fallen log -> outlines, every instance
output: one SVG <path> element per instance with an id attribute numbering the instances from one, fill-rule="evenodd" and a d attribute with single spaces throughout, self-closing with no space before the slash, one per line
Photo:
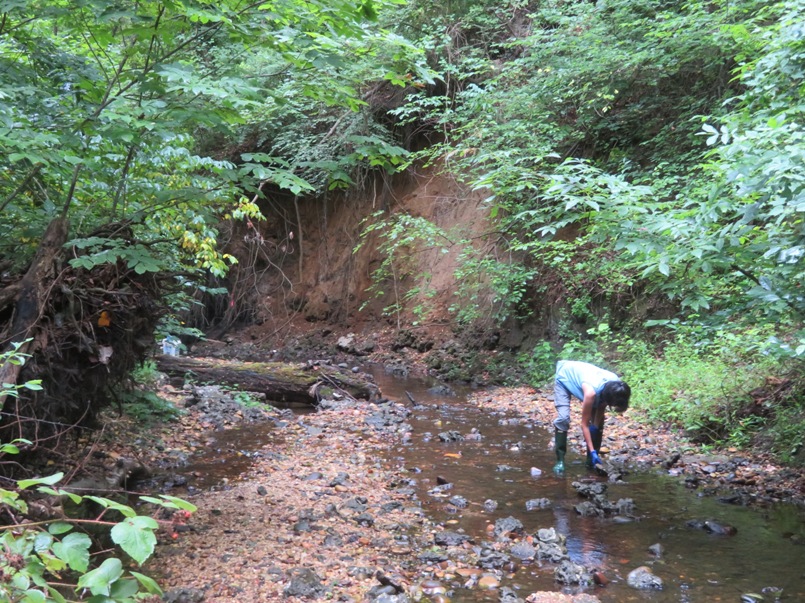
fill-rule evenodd
<path id="1" fill-rule="evenodd" d="M 165 355 L 160 355 L 155 359 L 158 370 L 172 376 L 185 377 L 189 375 L 197 382 L 208 382 L 236 387 L 241 390 L 264 393 L 269 402 L 276 405 L 289 405 L 298 404 L 317 405 L 320 399 L 338 393 L 359 399 L 374 400 L 380 397 L 379 388 L 373 383 L 355 374 L 342 372 L 332 367 L 299 365 L 273 362 L 243 362 L 206 358 L 195 358 Z"/>

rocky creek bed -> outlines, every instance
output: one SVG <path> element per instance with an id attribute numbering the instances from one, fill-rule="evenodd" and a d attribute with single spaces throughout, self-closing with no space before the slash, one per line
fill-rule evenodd
<path id="1" fill-rule="evenodd" d="M 162 480 L 149 484 L 189 498 L 199 510 L 176 534 L 162 533 L 157 551 L 145 569 L 163 584 L 168 602 L 314 600 L 401 602 L 412 600 L 448 601 L 452 587 L 488 592 L 484 600 L 591 603 L 608 578 L 568 561 L 561 537 L 547 530 L 529 534 L 516 524 L 509 525 L 505 512 L 491 514 L 488 541 L 473 541 L 432 521 L 424 514 L 414 486 L 416 477 L 408 468 L 388 462 L 388 451 L 410 436 L 411 405 L 406 401 L 327 401 L 314 413 L 298 414 L 271 408 L 244 408 L 233 396 L 216 389 L 176 389 L 164 385 L 161 395 L 185 411 L 173 422 L 118 450 L 114 456 L 134 456 L 143 464 L 162 471 Z M 767 459 L 729 453 L 707 456 L 692 454 L 678 432 L 650 428 L 627 416 L 609 418 L 604 443 L 611 464 L 625 472 L 648 468 L 676 475 L 689 487 L 742 504 L 768 504 L 781 500 L 803 503 L 803 479 L 799 472 L 782 469 Z M 245 423 L 271 425 L 271 434 L 266 442 L 249 453 L 241 473 L 208 490 L 187 489 L 183 466 L 193 455 L 210 449 L 216 433 Z M 553 414 L 550 393 L 524 387 L 481 390 L 469 399 L 481 412 L 494 413 L 513 421 L 530 421 L 549 430 Z M 554 568 L 557 591 L 565 585 L 581 582 L 583 592 L 515 592 L 500 585 L 503 578 L 535 558 Z M 108 434 L 121 445 L 130 426 L 122 419 Z M 636 588 L 654 588 L 652 572 L 634 577 Z M 573 441 L 571 453 L 581 454 L 580 438 Z"/>

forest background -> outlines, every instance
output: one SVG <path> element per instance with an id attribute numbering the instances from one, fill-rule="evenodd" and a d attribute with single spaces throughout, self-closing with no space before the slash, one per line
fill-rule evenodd
<path id="1" fill-rule="evenodd" d="M 803 404 L 805 283 L 805 8 L 800 2 L 615 0 L 594 2 L 334 0 L 140 2 L 1 0 L 0 7 L 0 221 L 3 442 L 3 455 L 59 439 L 57 425 L 90 422 L 105 405 L 132 402 L 132 378 L 164 336 L 192 339 L 261 326 L 266 349 L 277 347 L 303 325 L 325 325 L 326 332 L 389 328 L 400 348 L 420 349 L 434 375 L 458 381 L 546 383 L 558 357 L 586 360 L 614 368 L 633 385 L 635 405 L 648 419 L 682 427 L 702 446 L 764 447 L 785 463 L 802 464 L 805 423 Z"/>
<path id="2" fill-rule="evenodd" d="M 468 379 L 474 374 L 547 381 L 556 357 L 573 357 L 615 366 L 635 385 L 636 401 L 650 417 L 680 423 L 703 441 L 745 446 L 760 438 L 786 462 L 802 458 L 803 418 L 799 386 L 805 354 L 803 283 L 805 149 L 802 126 L 805 61 L 801 5 L 795 2 L 671 2 L 622 0 L 593 3 L 536 2 L 349 2 L 219 3 L 2 2 L 0 116 L 3 288 L 0 300 L 6 353 L 30 358 L 28 378 L 43 379 L 43 390 L 25 402 L 14 398 L 17 435 L 26 435 L 26 418 L 83 420 L 109 401 L 109 386 L 123 385 L 158 339 L 285 319 L 309 303 L 306 318 L 352 327 L 360 320 L 418 329 L 439 324 L 470 347 L 495 350 L 432 366 L 442 377 Z M 372 256 L 358 268 L 371 276 L 315 315 L 316 281 L 303 285 L 305 269 L 320 262 L 302 235 L 338 207 L 358 204 L 359 240 L 342 239 L 354 258 L 371 245 Z M 449 180 L 475 222 L 447 224 L 392 200 L 405 181 L 422 174 Z M 282 303 L 260 314 L 261 276 L 283 290 Z M 447 285 L 434 283 L 434 252 L 454 258 Z M 10 392 L 27 377 L 19 362 L 3 365 L 3 383 Z M 449 289 L 449 303 L 434 299 Z"/>

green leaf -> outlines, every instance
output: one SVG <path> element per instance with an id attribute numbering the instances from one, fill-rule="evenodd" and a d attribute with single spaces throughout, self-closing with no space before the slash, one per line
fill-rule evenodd
<path id="1" fill-rule="evenodd" d="M 54 543 L 52 549 L 55 555 L 66 563 L 72 569 L 79 572 L 85 572 L 89 564 L 89 548 L 91 545 L 91 539 L 85 534 L 76 532 L 68 534 L 59 542 Z"/>
<path id="2" fill-rule="evenodd" d="M 197 507 L 191 503 L 180 498 L 168 495 L 160 495 L 160 497 L 156 498 L 148 496 L 140 496 L 140 500 L 171 509 L 179 509 L 188 511 L 192 513 L 197 512 Z"/>
<path id="3" fill-rule="evenodd" d="M 162 590 L 156 581 L 149 577 L 140 573 L 134 571 L 130 571 L 131 575 L 139 581 L 143 588 L 145 588 L 148 593 L 160 595 L 162 594 Z"/>
<path id="4" fill-rule="evenodd" d="M 46 603 L 47 599 L 44 593 L 40 591 L 31 589 L 24 592 L 24 597 L 20 601 L 23 603 Z"/>
<path id="5" fill-rule="evenodd" d="M 112 584 L 118 580 L 123 575 L 122 562 L 116 558 L 108 558 L 99 567 L 81 576 L 78 581 L 78 588 L 88 588 L 93 595 L 110 595 Z"/>
<path id="6" fill-rule="evenodd" d="M 106 508 L 118 511 L 123 515 L 128 518 L 136 517 L 137 513 L 131 507 L 104 497 L 92 496 L 85 496 L 84 498 L 91 500 Z"/>
<path id="7" fill-rule="evenodd" d="M 48 525 L 48 532 L 53 535 L 58 535 L 66 533 L 73 529 L 73 525 L 65 522 L 55 522 L 55 523 Z"/>
<path id="8" fill-rule="evenodd" d="M 126 578 L 118 581 L 112 585 L 110 595 L 114 601 L 119 601 L 131 597 L 139 592 L 139 582 L 133 579 Z"/>
<path id="9" fill-rule="evenodd" d="M 59 472 L 50 476 L 42 478 L 37 478 L 25 480 L 19 480 L 17 483 L 18 488 L 22 489 L 26 489 L 34 485 L 53 485 L 59 482 L 64 476 L 64 472 Z"/>
<path id="10" fill-rule="evenodd" d="M 140 565 L 152 554 L 157 542 L 154 532 L 158 527 L 158 523 L 153 518 L 141 516 L 128 518 L 114 526 L 111 531 L 112 540 L 117 544 Z"/>

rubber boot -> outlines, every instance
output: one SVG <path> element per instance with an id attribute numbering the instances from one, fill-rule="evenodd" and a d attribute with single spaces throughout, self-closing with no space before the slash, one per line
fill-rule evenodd
<path id="1" fill-rule="evenodd" d="M 567 449 L 568 432 L 564 431 L 555 430 L 555 450 L 557 461 L 553 468 L 553 472 L 556 474 L 563 474 L 565 469 L 564 464 L 564 460 Z"/>
<path id="2" fill-rule="evenodd" d="M 603 432 L 603 426 L 599 429 L 591 430 L 591 439 L 593 444 L 594 450 L 600 454 L 600 449 L 602 444 Z M 586 459 L 586 465 L 588 469 L 594 469 L 593 465 L 591 455 L 588 449 Z"/>

